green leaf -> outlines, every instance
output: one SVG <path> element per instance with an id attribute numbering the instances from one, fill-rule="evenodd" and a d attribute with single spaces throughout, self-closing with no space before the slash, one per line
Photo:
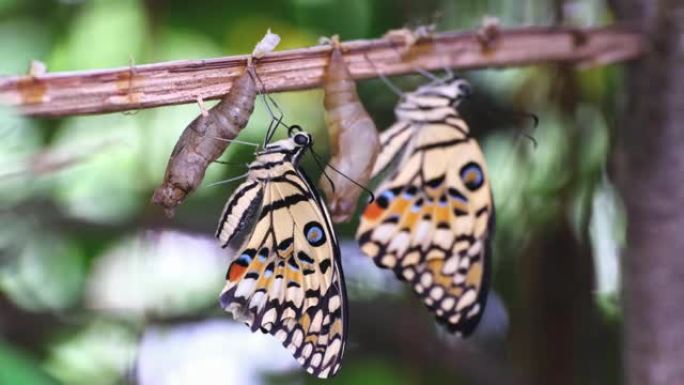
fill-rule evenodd
<path id="1" fill-rule="evenodd" d="M 58 382 L 46 374 L 30 356 L 22 352 L 11 346 L 0 341 L 0 384 L 5 385 L 56 385 Z"/>

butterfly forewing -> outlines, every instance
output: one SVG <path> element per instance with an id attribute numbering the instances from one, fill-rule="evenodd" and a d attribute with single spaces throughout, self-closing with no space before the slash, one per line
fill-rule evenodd
<path id="1" fill-rule="evenodd" d="M 384 138 L 399 137 L 404 131 L 398 129 L 402 123 L 410 127 L 411 136 L 403 146 L 406 152 L 396 170 L 376 191 L 376 200 L 367 206 L 362 216 L 357 235 L 362 250 L 372 258 L 378 266 L 393 270 L 399 279 L 408 281 L 414 291 L 441 322 L 454 332 L 463 335 L 469 335 L 478 323 L 484 308 L 488 288 L 489 262 L 488 247 L 494 210 L 483 155 L 477 143 L 469 134 L 467 126 L 452 107 L 446 108 L 433 97 L 422 102 L 424 106 L 437 105 L 437 110 L 421 109 L 416 120 L 427 117 L 423 122 L 397 122 L 393 128 L 394 132 Z M 388 154 L 379 156 L 378 160 L 395 157 L 399 151 L 387 139 L 388 146 L 383 148 Z M 384 165 L 376 165 L 378 173 Z"/>
<path id="2" fill-rule="evenodd" d="M 322 378 L 334 375 L 340 367 L 346 336 L 346 299 L 339 257 L 339 248 L 325 208 L 303 173 L 296 167 L 296 160 L 285 158 L 281 160 L 272 154 L 256 160 L 250 167 L 254 171 L 249 178 L 260 184 L 263 194 L 255 225 L 244 246 L 237 251 L 236 257 L 228 268 L 226 285 L 220 297 L 222 307 L 244 322 L 254 331 L 259 330 L 277 337 L 307 371 Z M 249 180 L 243 185 L 250 186 Z"/>
<path id="3" fill-rule="evenodd" d="M 413 133 L 411 125 L 405 122 L 398 122 L 380 134 L 381 151 L 377 158 L 372 171 L 372 176 L 375 176 L 389 165 L 405 147 Z"/>

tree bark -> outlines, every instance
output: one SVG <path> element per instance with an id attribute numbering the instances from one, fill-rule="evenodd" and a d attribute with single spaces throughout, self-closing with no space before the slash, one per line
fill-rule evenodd
<path id="1" fill-rule="evenodd" d="M 625 330 L 624 357 L 627 383 L 635 385 L 668 384 L 684 384 L 684 235 L 684 75 L 684 2 L 673 0 L 619 0 L 614 4 L 620 19 L 639 25 L 648 35 L 652 49 L 648 55 L 629 65 L 627 72 L 627 102 L 618 141 L 618 180 L 628 216 L 627 246 L 624 257 L 624 284 Z"/>

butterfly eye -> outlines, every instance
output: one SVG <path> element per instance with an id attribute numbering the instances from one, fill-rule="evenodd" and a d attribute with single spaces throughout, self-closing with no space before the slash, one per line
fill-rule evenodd
<path id="1" fill-rule="evenodd" d="M 470 191 L 474 191 L 480 188 L 484 182 L 484 178 L 481 167 L 472 161 L 461 168 L 460 175 L 462 180 L 464 184 Z"/>
<path id="2" fill-rule="evenodd" d="M 318 222 L 313 221 L 306 224 L 304 228 L 304 234 L 308 242 L 313 246 L 319 246 L 325 243 L 326 239 L 325 234 L 322 227 Z"/>
<path id="3" fill-rule="evenodd" d="M 462 82 L 458 84 L 458 88 L 463 97 L 467 97 L 471 95 L 472 93 L 472 89 L 469 84 L 466 83 L 466 82 Z"/>
<path id="4" fill-rule="evenodd" d="M 293 139 L 295 143 L 300 146 L 304 146 L 308 145 L 310 141 L 310 137 L 308 135 L 301 133 L 296 133 Z"/>

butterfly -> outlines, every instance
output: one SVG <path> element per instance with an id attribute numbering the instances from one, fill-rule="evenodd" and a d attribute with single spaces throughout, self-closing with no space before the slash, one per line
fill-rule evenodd
<path id="1" fill-rule="evenodd" d="M 398 159 L 398 166 L 376 190 L 376 200 L 367 205 L 362 215 L 356 236 L 362 250 L 380 267 L 392 270 L 399 279 L 407 281 L 414 291 L 447 329 L 457 335 L 466 336 L 473 332 L 482 315 L 486 302 L 490 276 L 490 244 L 494 223 L 494 205 L 483 154 L 477 142 L 470 134 L 468 126 L 455 109 L 470 92 L 470 86 L 464 79 L 452 78 L 430 83 L 404 95 L 395 110 L 397 122 L 381 134 L 381 151 L 371 173 L 375 176 Z"/>
<path id="2" fill-rule="evenodd" d="M 220 220 L 216 235 L 222 246 L 235 256 L 228 268 L 225 286 L 220 295 L 220 305 L 236 319 L 245 322 L 253 332 L 259 330 L 277 337 L 308 372 L 322 378 L 332 376 L 339 370 L 346 341 L 348 316 L 345 287 L 338 243 L 327 209 L 308 177 L 299 166 L 300 158 L 312 144 L 312 136 L 293 125 L 288 138 L 266 145 L 250 165 L 246 181 L 239 186 L 228 200 Z"/>

